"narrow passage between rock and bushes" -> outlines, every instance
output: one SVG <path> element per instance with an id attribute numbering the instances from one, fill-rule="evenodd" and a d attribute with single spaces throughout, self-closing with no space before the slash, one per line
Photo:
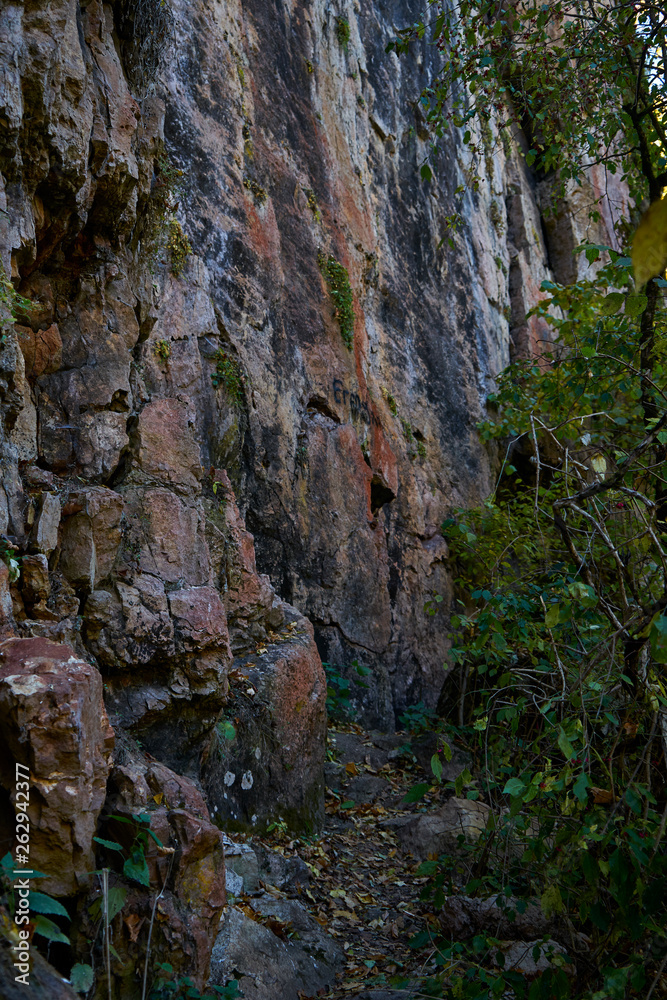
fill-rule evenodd
<path id="1" fill-rule="evenodd" d="M 247 1000 L 292 1000 L 316 997 L 385 1000 L 413 995 L 420 979 L 434 969 L 429 951 L 410 948 L 410 938 L 437 922 L 431 907 L 418 899 L 429 878 L 419 874 L 420 863 L 456 845 L 459 834 L 485 826 L 487 806 L 454 798 L 445 802 L 440 791 L 411 804 L 404 799 L 414 784 L 429 780 L 436 735 L 384 734 L 350 724 L 329 730 L 326 771 L 327 797 L 325 828 L 320 837 L 292 839 L 279 823 L 267 837 L 229 840 L 226 850 L 229 902 L 222 934 L 213 956 L 213 982 L 221 984 L 236 976 Z M 451 781 L 467 766 L 466 755 L 454 749 L 452 760 L 444 765 Z"/>

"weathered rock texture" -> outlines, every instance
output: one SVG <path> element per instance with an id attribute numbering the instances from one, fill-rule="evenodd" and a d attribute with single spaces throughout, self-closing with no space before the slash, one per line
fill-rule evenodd
<path id="1" fill-rule="evenodd" d="M 579 240 L 587 223 L 582 191 L 543 231 L 541 212 L 550 192 L 527 173 L 517 145 L 488 142 L 484 162 L 473 165 L 453 130 L 443 144 L 434 183 L 422 184 L 418 170 L 430 143 L 416 97 L 437 71 L 437 50 L 424 42 L 406 62 L 384 52 L 387 41 L 414 13 L 406 0 L 332 6 L 323 0 L 166 1 L 90 0 L 9 1 L 0 12 L 0 261 L 16 292 L 33 302 L 29 309 L 0 285 L 0 526 L 22 558 L 20 579 L 11 586 L 7 566 L 0 565 L 1 698 L 7 754 L 29 762 L 42 809 L 34 848 L 48 827 L 53 892 L 72 893 L 93 862 L 90 840 L 104 794 L 110 738 L 102 696 L 113 728 L 140 738 L 147 755 L 138 785 L 162 767 L 202 784 L 218 820 L 259 825 L 281 815 L 295 825 L 316 826 L 321 817 L 325 685 L 319 655 L 344 669 L 355 659 L 373 668 L 369 688 L 360 692 L 366 719 L 390 729 L 407 703 L 436 702 L 447 645 L 445 618 L 422 613 L 426 598 L 451 592 L 440 522 L 453 505 L 477 502 L 490 490 L 493 469 L 474 429 L 495 375 L 515 352 L 539 351 L 547 332 L 537 319 L 525 319 L 545 276 L 567 277 L 563 247 Z M 206 870 L 197 884 L 213 878 L 211 912 L 197 917 L 181 951 L 201 979 L 207 966 L 221 875 Z M 346 347 L 321 263 L 332 256 L 348 270 L 354 322 L 353 344 Z M 481 173 L 480 190 L 456 194 L 474 169 Z M 340 44 L 339 17 L 349 22 L 350 40 Z M 187 780 L 159 773 L 159 788 Z M 182 834 L 198 860 L 198 835 Z M 13 783 L 2 771 L 5 799 Z M 202 800 L 202 822 L 214 840 Z"/>
<path id="2" fill-rule="evenodd" d="M 70 648 L 37 638 L 7 640 L 0 644 L 0 783 L 10 794 L 13 808 L 18 800 L 24 802 L 28 793 L 29 846 L 31 866 L 49 875 L 42 883 L 45 891 L 62 896 L 74 894 L 88 882 L 95 863 L 93 838 L 106 794 L 106 783 L 114 740 L 103 703 L 101 676 L 96 668 L 78 659 Z M 2 854 L 14 847 L 15 825 L 8 809 L 2 809 Z M 30 770 L 28 786 L 17 793 L 16 763 Z"/>
<path id="3" fill-rule="evenodd" d="M 207 467 L 226 469 L 257 547 L 258 563 L 280 594 L 311 620 L 322 656 L 344 668 L 355 658 L 373 667 L 373 681 L 363 699 L 367 718 L 389 726 L 406 703 L 436 699 L 446 650 L 445 622 L 422 614 L 427 597 L 451 592 L 440 522 L 453 505 L 478 501 L 491 487 L 491 468 L 475 432 L 487 391 L 512 350 L 538 349 L 546 330 L 526 315 L 551 264 L 563 270 L 559 248 L 578 239 L 586 222 L 581 192 L 576 211 L 550 221 L 545 244 L 540 209 L 549 191 L 536 187 L 515 147 L 489 140 L 478 193 L 455 194 L 474 166 L 453 131 L 443 145 L 436 182 L 423 185 L 417 172 L 429 145 L 416 97 L 437 71 L 437 50 L 426 43 L 404 62 L 384 50 L 394 30 L 413 18 L 406 0 L 332 8 L 322 0 L 210 3 L 169 0 L 175 21 L 161 67 L 141 63 L 132 4 L 42 0 L 30 5 L 8 3 L 2 11 L 0 107 L 5 123 L 0 159 L 0 250 L 6 272 L 35 308 L 21 311 L 0 352 L 3 423 L 0 525 L 37 559 L 13 601 L 23 631 L 81 643 L 108 675 L 110 711 L 173 766 L 192 770 L 220 707 L 229 655 L 225 616 L 252 629 L 274 601 L 266 584 L 239 559 L 234 587 L 222 580 L 224 539 L 209 524 Z M 344 344 L 317 256 L 332 254 L 349 272 L 354 318 L 354 348 Z M 173 207 L 194 249 L 178 278 L 173 277 L 161 241 Z M 225 375 L 212 379 L 220 349 L 244 381 L 238 395 Z M 339 15 L 350 23 L 349 43 L 341 45 L 336 28 Z M 461 229 L 449 225 L 456 211 L 465 219 Z M 179 748 L 167 737 L 173 725 L 179 733 Z"/>

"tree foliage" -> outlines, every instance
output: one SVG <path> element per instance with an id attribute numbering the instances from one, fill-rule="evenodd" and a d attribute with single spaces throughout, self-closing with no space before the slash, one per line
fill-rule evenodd
<path id="1" fill-rule="evenodd" d="M 545 297 L 534 310 L 553 328 L 553 348 L 541 357 L 518 360 L 501 374 L 480 434 L 504 455 L 497 490 L 481 508 L 455 511 L 443 526 L 456 578 L 456 606 L 451 610 L 453 668 L 448 679 L 450 717 L 458 722 L 457 735 L 474 751 L 480 780 L 464 775 L 452 788 L 458 794 L 481 795 L 494 809 L 487 831 L 463 863 L 447 858 L 427 863 L 428 895 L 439 909 L 448 893 L 493 896 L 513 912 L 537 899 L 564 949 L 553 950 L 546 967 L 529 978 L 504 965 L 502 944 L 486 933 L 466 942 L 425 934 L 441 971 L 425 987 L 435 996 L 617 999 L 666 995 L 667 988 L 667 856 L 663 842 L 667 820 L 667 498 L 667 320 L 662 273 L 667 262 L 667 212 L 660 196 L 667 185 L 665 128 L 667 15 L 658 3 L 502 2 L 463 0 L 454 4 L 431 3 L 432 17 L 399 33 L 391 48 L 407 55 L 411 40 L 429 33 L 443 55 L 442 72 L 421 98 L 436 145 L 449 127 L 464 129 L 463 142 L 475 145 L 485 126 L 523 134 L 527 167 L 559 181 L 561 194 L 596 162 L 624 178 L 638 219 L 643 203 L 652 203 L 631 245 L 632 220 L 619 220 L 625 254 L 600 246 L 581 247 L 590 265 L 586 277 L 569 286 L 544 282 Z"/>

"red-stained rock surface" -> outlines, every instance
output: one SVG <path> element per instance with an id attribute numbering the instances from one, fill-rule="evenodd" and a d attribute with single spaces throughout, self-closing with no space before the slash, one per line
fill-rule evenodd
<path id="1" fill-rule="evenodd" d="M 7 640 L 0 645 L 0 765 L 3 786 L 15 803 L 15 764 L 19 763 L 30 769 L 30 864 L 48 876 L 39 884 L 44 891 L 59 895 L 71 895 L 86 885 L 95 866 L 93 838 L 106 793 L 106 783 L 114 740 L 102 699 L 102 679 L 96 668 L 78 659 L 70 648 L 37 638 Z M 3 817 L 4 851 L 14 846 L 9 815 Z"/>
<path id="2" fill-rule="evenodd" d="M 112 974 L 117 995 L 129 998 L 140 995 L 138 981 L 143 972 L 146 933 L 155 907 L 151 944 L 151 982 L 157 973 L 160 963 L 169 963 L 178 977 L 188 975 L 201 989 L 207 979 L 211 954 L 226 896 L 223 834 L 211 821 L 202 795 L 192 783 L 157 762 L 149 760 L 131 743 L 122 740 L 109 781 L 109 793 L 100 829 L 102 838 L 121 844 L 128 857 L 138 825 L 134 817 L 142 815 L 150 820 L 148 826 L 154 836 L 147 836 L 144 850 L 151 886 L 144 889 L 137 883 L 119 879 L 118 852 L 108 852 L 105 861 L 112 868 L 111 881 L 128 886 L 128 895 L 114 935 L 114 946 L 120 959 L 113 962 Z M 99 899 L 99 886 L 93 895 Z"/>
<path id="3" fill-rule="evenodd" d="M 156 912 L 161 950 L 203 979 L 220 890 L 216 834 L 194 790 L 201 780 L 216 822 L 259 828 L 282 816 L 294 828 L 316 829 L 322 818 L 326 686 L 320 656 L 345 674 L 355 661 L 372 669 L 357 705 L 366 721 L 390 730 L 406 704 L 436 704 L 443 677 L 452 586 L 440 524 L 455 506 L 479 502 L 494 484 L 493 462 L 477 437 L 489 390 L 512 354 L 541 353 L 547 334 L 543 321 L 525 315 L 539 299 L 542 279 L 564 277 L 564 251 L 587 236 L 603 244 L 622 189 L 604 185 L 598 169 L 544 227 L 549 188 L 529 174 L 517 144 L 496 142 L 479 165 L 451 131 L 434 159 L 435 180 L 423 184 L 418 169 L 430 152 L 430 139 L 417 97 L 438 71 L 438 51 L 424 40 L 400 66 L 385 45 L 415 14 L 406 0 L 348 5 L 350 40 L 341 46 L 333 8 L 321 0 L 176 0 L 138 5 L 153 16 L 143 38 L 137 4 L 37 0 L 5 6 L 0 17 L 0 265 L 32 308 L 0 301 L 0 534 L 7 536 L 0 565 L 0 686 L 2 803 L 11 795 L 13 754 L 30 764 L 34 789 L 36 856 L 56 894 L 72 894 L 96 863 L 91 840 L 105 793 L 111 730 L 139 739 L 147 756 L 115 796 L 129 799 L 133 781 L 167 836 L 188 847 Z M 346 346 L 320 264 L 331 254 L 347 269 L 354 316 L 354 344 Z M 177 275 L 164 242 L 177 221 L 193 248 Z M 587 200 L 605 192 L 601 225 L 590 228 Z M 23 558 L 21 577 L 9 586 L 9 551 Z M 444 598 L 435 617 L 423 612 L 434 593 Z M 154 886 L 164 877 L 164 857 L 152 867 Z M 146 920 L 145 893 L 131 913 Z M 481 172 L 477 191 L 468 184 L 473 167 Z M 171 15 L 173 26 L 162 36 L 159 21 Z"/>

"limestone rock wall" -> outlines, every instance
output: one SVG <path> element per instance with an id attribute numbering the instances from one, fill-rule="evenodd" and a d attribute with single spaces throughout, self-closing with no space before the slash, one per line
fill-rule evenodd
<path id="1" fill-rule="evenodd" d="M 494 376 L 516 351 L 538 350 L 544 329 L 525 319 L 560 245 L 577 235 L 568 214 L 543 235 L 540 198 L 515 145 L 489 138 L 484 161 L 474 165 L 454 130 L 443 143 L 433 183 L 418 178 L 430 142 L 417 96 L 437 72 L 437 51 L 426 43 L 400 62 L 384 49 L 394 30 L 413 18 L 408 0 L 332 5 L 321 0 L 169 0 L 174 25 L 163 38 L 161 4 L 74 0 L 5 3 L 0 14 L 0 255 L 14 289 L 34 303 L 28 311 L 7 291 L 0 308 L 15 315 L 0 349 L 0 526 L 24 557 L 22 578 L 12 590 L 18 632 L 66 642 L 101 667 L 111 722 L 145 735 L 146 745 L 172 768 L 193 774 L 226 698 L 226 671 L 249 637 L 261 644 L 281 599 L 311 620 L 321 657 L 343 668 L 356 659 L 374 671 L 363 701 L 367 720 L 390 727 L 407 703 L 437 700 L 447 646 L 445 617 L 422 612 L 428 597 L 451 594 L 441 522 L 454 505 L 478 502 L 492 488 L 493 470 L 475 430 Z M 353 346 L 346 346 L 320 262 L 332 256 L 348 270 L 354 318 Z M 231 556 L 212 469 L 226 470 L 234 490 L 236 546 L 247 550 L 253 532 L 258 570 Z M 194 251 L 175 267 L 165 238 L 184 233 Z M 163 50 L 161 63 L 145 48 L 152 29 Z M 468 183 L 474 168 L 482 177 L 476 193 Z"/>

